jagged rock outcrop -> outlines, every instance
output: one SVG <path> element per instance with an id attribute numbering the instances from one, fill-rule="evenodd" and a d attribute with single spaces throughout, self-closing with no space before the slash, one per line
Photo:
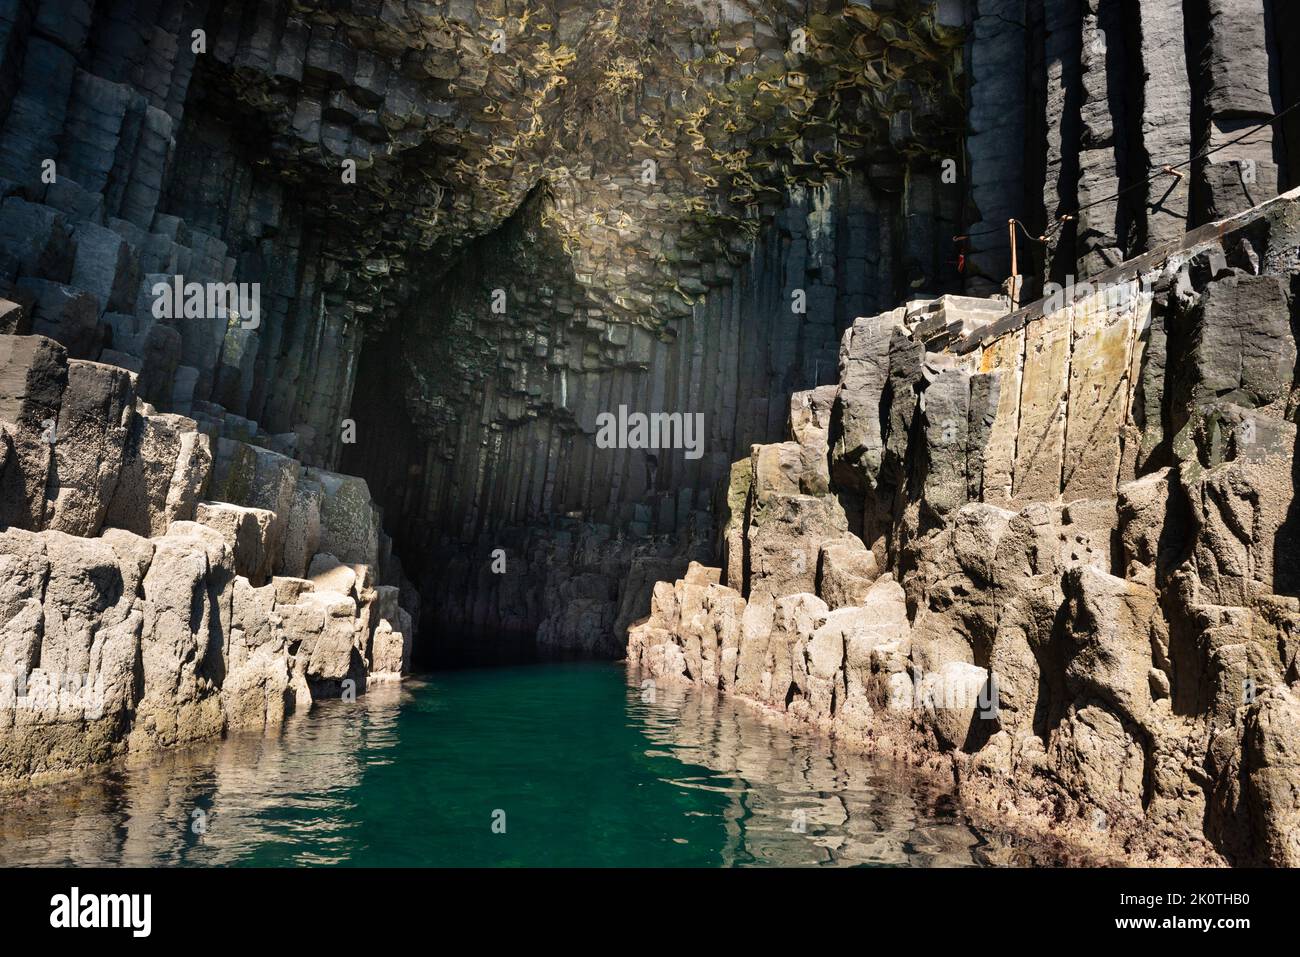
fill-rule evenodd
<path id="1" fill-rule="evenodd" d="M 214 468 L 209 439 L 190 418 L 156 412 L 136 394 L 136 375 L 117 366 L 68 358 L 63 345 L 42 336 L 0 336 L 0 477 L 5 495 L 0 500 L 0 783 L 78 770 L 121 754 L 194 742 L 233 730 L 272 726 L 316 697 L 363 692 L 368 678 L 397 676 L 408 670 L 414 619 L 399 603 L 400 586 L 376 584 L 380 563 L 378 515 L 360 479 L 307 469 L 278 453 L 222 438 Z M 315 527 L 310 568 L 302 568 L 302 548 L 287 536 L 299 524 Z M 294 492 L 300 475 L 318 487 L 310 522 Z M 316 551 L 324 543 L 353 563 Z"/>
<path id="2" fill-rule="evenodd" d="M 629 629 L 628 660 L 650 676 L 730 691 L 869 746 L 952 767 L 964 799 L 975 808 L 1137 861 L 1296 865 L 1300 783 L 1294 735 L 1300 668 L 1295 585 L 1296 319 L 1295 277 L 1300 275 L 1300 189 L 1100 275 L 1090 288 L 995 318 L 974 301 L 951 298 L 857 321 L 845 338 L 829 439 L 804 425 L 806 410 L 827 397 L 806 393 L 792 397 L 792 442 L 756 447 L 732 486 L 721 570 L 694 565 L 684 579 L 655 586 L 650 617 Z M 808 495 L 828 465 L 833 487 Z"/>

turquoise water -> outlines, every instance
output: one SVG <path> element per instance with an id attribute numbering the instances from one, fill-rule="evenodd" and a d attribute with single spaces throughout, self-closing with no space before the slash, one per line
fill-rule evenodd
<path id="1" fill-rule="evenodd" d="M 559 664 L 452 672 L 375 688 L 354 703 L 323 702 L 273 735 L 249 734 L 119 767 L 76 782 L 7 796 L 0 812 L 0 865 L 64 865 L 687 866 L 875 864 L 970 865 L 984 859 L 985 840 L 963 820 L 950 795 L 917 786 L 898 770 L 840 750 L 820 735 L 794 733 L 727 698 L 661 689 L 649 703 L 618 664 Z"/>

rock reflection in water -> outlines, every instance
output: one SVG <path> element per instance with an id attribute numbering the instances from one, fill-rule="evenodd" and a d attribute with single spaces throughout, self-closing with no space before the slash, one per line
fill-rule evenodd
<path id="1" fill-rule="evenodd" d="M 0 795 L 0 865 L 219 866 L 242 865 L 531 865 L 650 866 L 855 865 L 969 866 L 979 861 L 982 838 L 966 824 L 950 795 L 808 732 L 792 731 L 732 699 L 660 688 L 655 703 L 642 703 L 641 689 L 614 665 L 553 665 L 437 674 L 427 680 L 376 686 L 356 702 L 324 701 L 274 735 L 242 734 L 217 743 L 126 762 L 80 780 Z M 496 807 L 510 807 L 509 836 L 492 834 L 488 814 Z"/>
<path id="2" fill-rule="evenodd" d="M 251 844 L 291 842 L 299 848 L 291 862 L 306 865 L 340 863 L 353 853 L 349 830 L 356 827 L 355 804 L 364 761 L 379 761 L 386 745 L 395 743 L 401 699 L 411 691 L 396 684 L 378 684 L 351 705 L 336 700 L 317 703 L 310 714 L 291 717 L 278 735 L 238 734 L 219 742 L 149 756 L 149 760 L 128 762 L 82 782 L 69 782 L 0 797 L 0 866 L 38 865 L 49 866 L 223 866 L 235 863 Z"/>
<path id="3" fill-rule="evenodd" d="M 642 703 L 639 688 L 629 696 L 629 714 L 652 744 L 686 765 L 701 765 L 712 773 L 675 779 L 680 786 L 723 790 L 732 797 L 725 818 L 727 839 L 721 863 L 726 866 L 757 864 L 777 865 L 976 866 L 975 850 L 985 842 L 963 819 L 950 793 L 909 779 L 905 770 L 875 761 L 821 736 L 790 729 L 740 703 L 722 696 L 658 687 L 654 703 Z M 795 829 L 802 810 L 803 831 Z"/>

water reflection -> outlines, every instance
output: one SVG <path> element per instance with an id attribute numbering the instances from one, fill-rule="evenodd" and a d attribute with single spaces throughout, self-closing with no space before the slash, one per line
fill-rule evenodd
<path id="1" fill-rule="evenodd" d="M 364 762 L 381 760 L 385 749 L 396 743 L 401 703 L 417 686 L 377 685 L 350 706 L 336 700 L 318 703 L 310 714 L 291 717 L 278 734 L 239 733 L 221 741 L 162 753 L 78 780 L 0 797 L 0 866 L 106 866 L 229 865 L 237 862 L 251 843 L 295 845 L 292 864 L 330 864 L 347 860 L 351 847 L 349 831 L 355 827 L 355 802 Z"/>
<path id="2" fill-rule="evenodd" d="M 792 731 L 728 698 L 659 688 L 656 703 L 644 703 L 620 667 L 554 666 L 448 675 L 375 687 L 355 703 L 321 702 L 309 715 L 293 717 L 277 734 L 239 734 L 219 742 L 134 760 L 75 781 L 0 796 L 0 865 L 123 865 L 127 866 L 541 864 L 728 866 L 777 865 L 820 866 L 864 865 L 969 866 L 987 861 L 986 841 L 966 823 L 951 795 L 813 734 Z M 513 809 L 509 839 L 489 833 L 486 814 L 504 801 Z"/>
<path id="3" fill-rule="evenodd" d="M 723 792 L 730 798 L 723 814 L 727 837 L 722 860 L 725 865 L 838 866 L 852 865 L 975 866 L 984 839 L 963 820 L 950 793 L 910 780 L 899 771 L 818 735 L 791 730 L 737 702 L 720 696 L 660 687 L 654 704 L 643 703 L 638 688 L 630 689 L 628 715 L 655 749 L 685 764 L 704 766 L 710 773 L 676 778 L 674 784 Z"/>

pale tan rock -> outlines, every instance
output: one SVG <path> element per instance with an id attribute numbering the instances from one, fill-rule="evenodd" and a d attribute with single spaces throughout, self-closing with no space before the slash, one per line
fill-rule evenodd
<path id="1" fill-rule="evenodd" d="M 388 620 L 380 619 L 374 630 L 372 638 L 372 652 L 368 680 L 390 680 L 400 676 L 409 669 L 410 643 L 405 634 L 400 630 L 395 630 Z"/>
<path id="2" fill-rule="evenodd" d="M 1300 777 L 1300 700 L 1292 689 L 1276 688 L 1261 697 L 1247 715 L 1243 739 L 1244 798 L 1251 812 L 1257 849 L 1254 858 L 1258 863 L 1281 867 L 1300 867 L 1300 792 L 1295 784 Z"/>
<path id="3" fill-rule="evenodd" d="M 151 537 L 165 534 L 171 522 L 191 520 L 208 478 L 211 462 L 207 436 L 199 435 L 195 421 L 183 416 L 138 409 L 133 419 L 121 470 L 105 520 L 106 524 Z"/>
<path id="4" fill-rule="evenodd" d="M 773 495 L 753 509 L 748 534 L 750 601 L 774 599 L 791 593 L 815 591 L 820 543 L 826 539 L 842 537 L 848 530 L 845 512 L 836 500 L 827 496 Z"/>
<path id="5" fill-rule="evenodd" d="M 686 584 L 701 585 L 719 584 L 721 580 L 721 569 L 704 566 L 698 562 L 691 561 L 683 580 Z"/>
<path id="6" fill-rule="evenodd" d="M 965 662 L 951 661 L 946 663 L 936 672 L 927 672 L 920 675 L 918 695 L 926 723 L 935 733 L 943 748 L 968 750 L 972 739 L 977 734 L 976 723 L 991 718 L 993 697 L 988 690 L 989 674 L 986 669 Z"/>
<path id="7" fill-rule="evenodd" d="M 222 544 L 206 540 L 201 533 L 187 535 L 182 532 L 155 539 L 154 559 L 144 580 L 144 618 L 140 654 L 142 669 L 142 694 L 128 740 L 132 750 L 143 750 L 200 740 L 220 733 L 225 723 L 217 685 L 220 677 L 220 646 L 213 648 L 212 635 L 229 626 L 229 619 L 213 601 L 215 590 L 219 603 L 224 597 L 210 577 L 214 569 L 209 560 L 209 549 L 222 550 Z"/>
<path id="8" fill-rule="evenodd" d="M 768 674 L 767 660 L 775 610 L 771 603 L 751 603 L 747 604 L 742 613 L 740 641 L 738 649 L 736 681 L 735 689 L 738 693 L 751 697 L 759 698 L 763 696 L 764 676 Z"/>
<path id="9" fill-rule="evenodd" d="M 341 563 L 334 555 L 319 553 L 313 557 L 308 573 L 308 578 L 311 582 L 314 590 L 336 592 L 345 595 L 353 595 L 357 584 L 357 575 L 352 567 Z"/>
<path id="10" fill-rule="evenodd" d="M 1106 291 L 1079 300 L 1073 305 L 1072 350 L 1069 367 L 1068 408 L 1063 459 L 1063 494 L 1067 499 L 1114 498 L 1120 460 L 1122 426 L 1127 412 L 1128 380 L 1135 314 L 1139 300 L 1136 280 L 1124 287 L 1120 307 L 1109 306 Z"/>
<path id="11" fill-rule="evenodd" d="M 232 439 L 220 438 L 218 442 L 208 495 L 212 499 L 271 512 L 273 516 L 267 537 L 266 547 L 272 568 L 277 571 L 285 568 L 284 549 L 295 502 L 300 465 L 297 461 L 274 451 Z"/>
<path id="12" fill-rule="evenodd" d="M 817 594 L 833 609 L 861 604 L 878 576 L 879 571 L 875 556 L 856 536 L 849 535 L 823 543 L 819 551 L 817 581 Z"/>
<path id="13" fill-rule="evenodd" d="M 1115 537 L 1118 525 L 1117 500 L 1110 498 L 1077 500 L 1067 503 L 1062 510 L 1060 531 L 1061 537 L 1061 550 L 1060 561 L 1062 565 L 1088 564 L 1106 573 L 1112 570 L 1112 541 Z"/>
<path id="14" fill-rule="evenodd" d="M 297 602 L 303 593 L 313 591 L 315 586 L 310 580 L 298 578 L 280 576 L 276 576 L 271 580 L 276 592 L 276 600 L 278 604 L 291 604 Z"/>
<path id="15" fill-rule="evenodd" d="M 228 503 L 207 501 L 198 503 L 195 521 L 218 532 L 230 548 L 233 556 L 236 573 L 259 585 L 269 581 L 271 568 L 271 556 L 268 548 L 275 515 L 263 509 L 249 508 Z"/>
<path id="16" fill-rule="evenodd" d="M 999 381 L 997 407 L 987 443 L 982 452 L 982 501 L 998 506 L 1005 506 L 1011 501 L 1016 453 L 1024 353 L 1025 333 L 1023 329 L 989 343 L 981 353 L 981 372 L 997 374 Z"/>
<path id="17" fill-rule="evenodd" d="M 1065 675 L 1067 685 L 1079 700 L 1100 699 L 1133 724 L 1142 726 L 1153 703 L 1149 676 L 1152 665 L 1152 625 L 1157 616 L 1156 594 L 1145 586 L 1109 575 L 1087 565 L 1077 565 L 1066 571 L 1064 582 L 1070 624 L 1069 656 L 1066 661 Z"/>
<path id="18" fill-rule="evenodd" d="M 799 593 L 776 599 L 765 670 L 767 674 L 765 701 L 775 706 L 804 713 L 811 707 L 806 654 L 807 645 L 816 631 L 825 621 L 828 610 L 821 599 L 810 593 Z"/>
<path id="19" fill-rule="evenodd" d="M 720 585 L 712 585 L 706 598 L 716 636 L 718 654 L 716 667 L 718 688 L 728 690 L 736 685 L 740 645 L 743 632 L 744 613 L 747 603 L 739 591 Z"/>
<path id="20" fill-rule="evenodd" d="M 830 489 L 830 461 L 829 436 L 832 411 L 839 389 L 835 384 L 792 394 L 790 404 L 789 431 L 800 450 L 800 491 L 806 494 L 826 494 Z"/>
<path id="21" fill-rule="evenodd" d="M 1147 571 L 1151 574 L 1150 584 L 1154 585 L 1154 571 L 1160 551 L 1160 543 L 1169 510 L 1169 469 L 1165 468 L 1135 481 L 1121 485 L 1118 490 L 1117 515 L 1118 532 L 1121 549 L 1120 561 L 1128 578 L 1139 578 Z"/>
<path id="22" fill-rule="evenodd" d="M 1039 500 L 1055 500 L 1060 493 L 1067 406 L 1069 357 L 1073 311 L 1069 306 L 1030 322 L 1025 331 L 1025 354 L 1017 433 L 1012 496 L 1017 503 Z"/>
<path id="23" fill-rule="evenodd" d="M 959 566 L 976 581 L 988 583 L 993 580 L 995 558 L 1000 542 L 1011 522 L 1015 517 L 1015 513 L 992 505 L 971 503 L 964 506 L 956 513 L 953 524 L 952 545 L 955 559 Z"/>
<path id="24" fill-rule="evenodd" d="M 1203 471 L 1192 464 L 1184 466 L 1178 478 L 1195 514 L 1193 558 L 1199 582 L 1204 590 L 1202 602 L 1223 605 L 1252 605 L 1260 596 L 1274 592 L 1275 556 L 1279 542 L 1279 529 L 1288 521 L 1290 480 L 1284 459 L 1276 455 L 1262 455 L 1257 459 L 1237 459 Z M 1294 426 L 1286 423 L 1288 435 L 1294 435 Z M 1294 573 L 1286 569 L 1289 579 L 1294 580 Z"/>
<path id="25" fill-rule="evenodd" d="M 805 680 L 804 696 L 807 702 L 809 717 L 813 719 L 829 719 L 832 715 L 836 690 L 843 685 L 844 642 L 843 634 L 834 629 L 828 629 L 824 620 L 814 631 L 805 648 Z"/>
<path id="26" fill-rule="evenodd" d="M 1078 709 L 1072 708 L 1051 736 L 1047 759 L 1069 793 L 1095 809 L 1089 818 L 1104 825 L 1109 817 L 1122 813 L 1141 816 L 1144 787 L 1145 758 L 1142 744 L 1120 719 L 1102 707 L 1088 705 Z"/>
<path id="27" fill-rule="evenodd" d="M 789 427 L 791 438 L 803 447 L 826 447 L 828 440 L 833 408 L 839 392 L 839 385 L 826 385 L 814 389 L 792 393 L 790 398 Z"/>
<path id="28" fill-rule="evenodd" d="M 307 605 L 319 611 L 322 617 L 321 629 L 310 645 L 306 674 L 313 687 L 313 698 L 344 692 L 341 682 L 349 679 L 355 683 L 354 691 L 359 694 L 364 690 L 364 676 L 365 666 L 359 645 L 356 602 L 352 598 L 338 592 L 314 591 L 303 596 Z"/>
<path id="29" fill-rule="evenodd" d="M 0 673 L 15 678 L 29 673 L 39 665 L 41 639 L 44 632 L 44 613 L 43 596 L 50 569 L 43 535 L 14 528 L 0 530 Z"/>
<path id="30" fill-rule="evenodd" d="M 794 495 L 800 493 L 804 465 L 801 448 L 795 441 L 754 446 L 751 459 L 753 492 L 758 502 L 765 503 L 775 496 Z"/>

